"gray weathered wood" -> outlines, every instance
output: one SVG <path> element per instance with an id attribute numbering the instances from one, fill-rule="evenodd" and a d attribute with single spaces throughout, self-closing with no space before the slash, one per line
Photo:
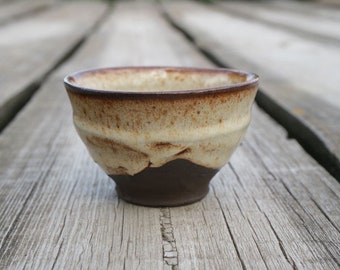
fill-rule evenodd
<path id="1" fill-rule="evenodd" d="M 288 10 L 292 12 L 296 12 L 301 14 L 305 14 L 311 16 L 321 16 L 324 18 L 330 18 L 336 20 L 340 20 L 338 13 L 338 8 L 333 5 L 323 5 L 329 0 L 324 0 L 314 1 L 303 1 L 288 0 L 284 1 L 268 1 L 267 4 L 270 7 L 277 8 L 277 7 L 284 10 Z M 328 2 L 336 1 L 339 5 L 339 1 L 335 0 L 330 0 Z"/>
<path id="2" fill-rule="evenodd" d="M 317 40 L 324 44 L 329 44 L 340 47 L 340 19 L 336 20 L 332 18 L 328 18 L 321 15 L 322 13 L 310 15 L 310 13 L 292 12 L 292 10 L 283 9 L 285 2 L 277 6 L 269 4 L 265 2 L 260 3 L 256 2 L 242 1 L 232 1 L 230 2 L 220 2 L 219 5 L 224 8 L 224 10 L 230 14 L 236 14 L 245 18 L 246 19 L 252 19 L 258 22 L 263 22 L 264 24 L 274 26 L 294 33 L 304 37 L 309 38 L 313 41 Z M 338 18 L 340 18 L 340 11 L 338 11 Z"/>
<path id="3" fill-rule="evenodd" d="M 88 67 L 112 65 L 168 65 L 213 66 L 165 22 L 155 8 L 149 4 L 124 3 L 116 6 L 112 14 L 98 30 L 71 59 L 51 75 L 41 89 L 0 137 L 0 268 L 19 269 L 23 268 L 44 269 L 82 268 L 97 269 L 270 269 L 320 268 L 337 269 L 339 265 L 339 202 L 340 186 L 330 175 L 304 152 L 296 141 L 287 139 L 286 132 L 255 106 L 253 120 L 245 139 L 227 166 L 213 179 L 210 194 L 199 203 L 177 208 L 146 208 L 132 205 L 118 199 L 112 181 L 93 163 L 72 126 L 71 111 L 62 82 L 63 75 L 72 71 Z"/>
<path id="4" fill-rule="evenodd" d="M 218 6 L 204 6 L 196 2 L 167 2 L 165 7 L 172 20 L 192 37 L 197 45 L 215 58 L 219 63 L 236 68 L 251 70 L 259 74 L 261 78 L 261 88 L 264 94 L 258 96 L 258 102 L 272 115 L 285 125 L 292 135 L 300 140 L 319 161 L 338 177 L 340 177 L 340 125 L 336 124 L 340 122 L 340 99 L 338 85 L 340 85 L 340 76 L 338 76 L 338 67 L 340 67 L 340 47 L 307 40 L 280 28 L 274 27 L 239 17 L 223 10 Z M 321 20 L 315 20 L 321 24 Z"/>
<path id="5" fill-rule="evenodd" d="M 72 71 L 93 66 L 117 65 L 176 64 L 193 64 L 191 59 L 195 54 L 197 58 L 196 65 L 202 65 L 207 62 L 175 33 L 170 31 L 170 26 L 153 10 L 148 7 L 130 10 L 134 6 L 127 6 L 123 8 L 117 8 L 109 20 L 77 55 L 76 59 L 57 71 L 30 104 L 1 136 L 1 156 L 0 169 L 1 179 L 0 196 L 3 202 L 1 206 L 1 266 L 20 267 L 24 265 L 35 267 L 48 268 L 53 265 L 57 268 L 87 266 L 91 268 L 106 267 L 116 269 L 125 268 L 160 269 L 163 264 L 162 236 L 160 222 L 160 210 L 132 206 L 117 200 L 113 184 L 95 165 L 80 142 L 72 126 L 70 107 L 62 83 L 63 76 Z M 25 241 L 16 244 L 15 237 L 20 233 Z M 177 44 L 183 55 L 173 49 L 173 43 Z M 20 135 L 10 142 L 11 133 Z M 131 16 L 139 21 L 138 27 L 131 20 Z M 162 42 L 152 43 L 162 36 Z M 89 173 L 81 168 L 92 168 Z M 15 165 L 11 168 L 13 160 L 19 161 Z M 37 231 L 37 221 L 42 223 Z M 48 115 L 42 114 L 41 111 L 48 111 Z M 26 168 L 30 169 L 27 174 L 23 172 Z M 139 37 L 140 43 L 133 42 Z M 162 60 L 163 55 L 170 58 Z M 26 122 L 30 127 L 25 127 Z"/>
<path id="6" fill-rule="evenodd" d="M 11 20 L 17 19 L 23 16 L 27 16 L 32 13 L 40 11 L 44 9 L 49 5 L 48 1 L 40 1 L 34 0 L 32 1 L 14 1 L 2 3 L 0 1 L 0 25 L 4 23 L 8 22 Z"/>
<path id="7" fill-rule="evenodd" d="M 1 84 L 0 99 L 0 130 L 6 125 L 11 118 L 29 98 L 34 92 L 46 75 L 69 53 L 84 39 L 89 31 L 102 16 L 107 6 L 102 3 L 63 3 L 56 6 L 37 15 L 7 24 L 0 27 L 0 80 Z"/>
<path id="8" fill-rule="evenodd" d="M 340 5 L 339 1 L 335 0 L 319 0 L 318 3 L 325 4 L 325 5 L 329 5 L 330 7 L 338 5 L 336 6 L 339 6 Z"/>

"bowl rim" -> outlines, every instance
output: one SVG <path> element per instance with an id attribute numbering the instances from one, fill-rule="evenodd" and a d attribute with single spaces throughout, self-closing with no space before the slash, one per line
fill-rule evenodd
<path id="1" fill-rule="evenodd" d="M 254 73 L 236 69 L 222 68 L 182 67 L 170 66 L 123 66 L 121 67 L 107 67 L 87 69 L 74 72 L 64 77 L 64 81 L 67 91 L 80 94 L 91 95 L 109 96 L 116 95 L 152 96 L 155 95 L 157 96 L 180 95 L 204 94 L 220 92 L 238 92 L 250 89 L 258 86 L 259 80 L 259 76 Z M 75 83 L 75 79 L 87 74 L 106 71 L 117 71 L 120 70 L 130 70 L 134 71 L 155 70 L 165 70 L 185 72 L 226 73 L 231 73 L 244 75 L 248 76 L 245 82 L 230 84 L 226 84 L 216 87 L 198 88 L 179 90 L 171 90 L 142 91 L 110 90 L 97 89 L 81 86 Z"/>

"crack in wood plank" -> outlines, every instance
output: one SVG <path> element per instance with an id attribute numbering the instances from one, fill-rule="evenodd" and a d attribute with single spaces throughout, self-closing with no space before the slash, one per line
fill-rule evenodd
<path id="1" fill-rule="evenodd" d="M 286 184 L 284 180 L 280 178 L 279 179 L 273 174 L 254 148 L 251 144 L 247 144 L 249 148 L 253 153 L 254 155 L 258 157 L 262 165 L 267 171 L 267 173 L 280 182 L 280 183 L 291 197 L 297 204 L 302 211 L 309 219 L 313 220 L 316 225 L 323 231 L 322 226 L 316 221 L 314 219 L 306 210 L 303 206 L 298 198 L 294 195 Z M 328 246 L 323 242 L 325 241 L 321 241 L 320 237 L 315 236 L 309 227 L 305 225 L 306 221 L 297 211 L 294 207 L 290 206 L 290 207 L 295 214 L 302 222 L 309 236 L 315 241 L 320 241 L 321 244 L 325 249 L 334 261 L 338 266 L 340 265 L 337 259 L 332 253 Z M 267 183 L 266 179 L 264 177 L 264 181 L 268 188 L 274 193 L 276 193 L 275 189 Z M 339 231 L 337 227 L 332 223 L 323 211 L 320 212 L 323 213 L 327 220 L 329 220 L 331 225 L 338 231 Z M 311 201 L 313 201 L 319 210 L 320 208 L 312 198 L 312 196 L 306 188 L 306 192 L 309 193 Z M 255 202 L 259 208 L 261 212 L 265 215 L 270 223 L 268 216 L 263 212 L 259 206 L 255 200 Z M 270 225 L 278 239 L 277 233 L 272 226 L 272 223 Z M 279 244 L 282 251 L 283 249 L 282 240 Z M 296 264 L 292 260 L 293 266 Z M 285 252 L 284 255 L 286 257 Z"/>
<path id="2" fill-rule="evenodd" d="M 20 210 L 17 214 L 13 222 L 5 235 L 0 243 L 0 254 L 4 255 L 8 248 L 6 244 L 15 229 L 16 225 L 17 225 L 22 214 L 26 208 L 26 206 L 33 195 L 35 190 L 37 189 L 38 183 L 39 182 L 36 182 L 31 189 L 22 206 Z M 4 257 L 2 256 L 1 255 L 0 260 Z"/>
<path id="3" fill-rule="evenodd" d="M 53 270 L 55 267 L 60 254 L 63 246 L 64 240 L 63 238 L 61 241 L 60 247 L 59 245 L 58 251 L 52 265 L 51 269 Z M 63 220 L 62 227 L 58 236 L 58 238 L 57 242 L 59 242 L 60 239 L 65 227 L 67 215 L 65 215 Z"/>
<path id="4" fill-rule="evenodd" d="M 163 260 L 166 265 L 171 266 L 171 270 L 177 270 L 178 268 L 178 253 L 176 245 L 176 242 L 173 231 L 173 227 L 171 219 L 171 213 L 169 208 L 161 208 L 160 211 L 160 222 L 162 238 Z"/>
<path id="5" fill-rule="evenodd" d="M 241 205 L 240 207 L 239 199 L 240 201 L 239 197 L 236 192 L 234 188 L 233 187 L 233 192 L 236 198 L 236 199 L 235 201 L 238 208 L 243 218 L 246 219 L 245 215 L 244 214 Z"/>
<path id="6" fill-rule="evenodd" d="M 228 165 L 234 174 L 236 178 L 236 179 L 244 191 L 245 190 L 246 190 L 240 178 L 235 169 L 231 163 L 230 161 L 228 164 Z"/>
<path id="7" fill-rule="evenodd" d="M 266 219 L 276 238 L 278 242 L 280 249 L 283 255 L 287 261 L 292 267 L 295 270 L 297 270 L 297 267 L 293 259 L 287 254 L 283 245 L 282 241 L 275 230 L 270 220 L 266 214 L 260 207 L 257 203 L 256 200 L 255 202 L 260 210 L 262 212 Z"/>
<path id="8" fill-rule="evenodd" d="M 260 255 L 262 259 L 262 260 L 264 263 L 266 267 L 266 269 L 270 269 L 269 268 L 266 262 L 265 258 L 264 258 L 260 248 L 259 247 L 259 246 L 254 236 L 252 235 L 253 240 Z M 251 225 L 249 226 L 253 229 L 251 230 L 254 230 L 250 222 L 249 223 L 249 219 L 248 218 L 248 223 Z"/>
<path id="9" fill-rule="evenodd" d="M 0 261 L 5 257 L 8 250 L 9 250 L 10 253 L 10 248 L 7 243 L 10 239 L 15 230 L 16 227 L 19 222 L 19 220 L 21 217 L 22 213 L 26 210 L 26 206 L 33 195 L 38 186 L 38 182 L 36 182 L 31 189 L 21 208 L 7 232 L 0 243 L 0 252 L 1 258 L 0 256 Z"/>
<path id="10" fill-rule="evenodd" d="M 28 195 L 23 203 L 21 208 L 10 227 L 8 231 L 0 243 L 0 254 L 5 254 L 7 247 L 6 243 L 14 231 L 18 223 L 21 216 L 26 209 L 27 211 L 27 205 L 29 201 L 30 201 L 38 187 L 40 184 L 40 186 L 45 184 L 45 177 L 53 166 L 56 160 L 56 156 L 54 156 L 54 157 L 49 165 L 48 169 L 44 172 L 40 174 L 37 180 L 33 185 Z M 2 257 L 1 255 L 0 260 Z"/>
<path id="11" fill-rule="evenodd" d="M 212 186 L 213 193 L 216 199 L 221 211 L 230 236 L 232 240 L 238 259 L 239 259 L 242 266 L 242 269 L 245 270 L 247 269 L 245 265 L 245 263 L 240 255 L 239 249 L 237 245 L 233 235 L 232 233 L 226 217 L 220 200 L 216 193 L 215 188 Z"/>
<path id="12" fill-rule="evenodd" d="M 46 156 L 41 156 L 41 160 L 48 160 L 49 152 L 54 150 L 50 149 L 57 149 L 56 154 L 51 160 L 47 161 L 48 165 L 46 170 L 40 172 L 37 178 L 35 184 L 34 182 L 31 190 L 30 190 L 21 207 L 21 208 L 3 239 L 0 243 L 0 256 L 1 254 L 0 260 L 5 257 L 8 256 L 7 251 L 11 252 L 15 252 L 13 250 L 11 251 L 11 247 L 8 247 L 7 240 L 11 238 L 12 234 L 15 234 L 15 230 L 17 229 L 17 224 L 20 223 L 19 221 L 24 212 L 29 208 L 27 205 L 32 199 L 38 191 L 37 190 L 43 187 L 46 183 L 46 177 L 49 173 L 53 167 L 56 161 L 58 154 L 61 150 L 61 148 L 58 148 L 57 145 L 53 145 L 54 141 L 48 141 L 46 147 L 50 150 L 46 154 Z M 58 128 L 56 129 L 58 132 L 55 133 L 55 137 L 62 133 L 62 129 Z M 63 230 L 65 223 L 67 215 L 64 218 L 61 230 Z M 25 163 L 24 169 L 29 167 L 29 163 Z M 58 250 L 57 256 L 59 256 L 60 250 Z M 58 240 L 61 235 L 62 231 L 58 236 Z M 23 174 L 23 170 L 21 173 Z M 56 258 L 55 261 L 56 263 Z"/>
<path id="13" fill-rule="evenodd" d="M 321 226 L 313 218 L 310 214 L 306 212 L 305 208 L 301 204 L 299 200 L 291 191 L 282 178 L 277 179 L 260 157 L 254 148 L 249 144 L 248 146 L 255 156 L 257 156 L 266 170 L 267 170 L 267 173 L 277 180 L 284 187 L 287 192 L 296 203 L 306 216 L 312 220 L 319 226 L 321 230 L 323 230 Z M 337 260 L 327 246 L 319 237 L 315 238 L 315 234 L 313 234 L 310 228 L 306 225 L 306 221 L 297 210 L 297 209 L 290 205 L 290 208 L 295 214 L 303 224 L 308 235 L 315 241 L 320 241 L 321 244 L 325 249 L 337 265 L 339 265 Z M 294 269 L 298 269 L 294 261 L 286 252 L 284 248 L 282 240 L 281 240 L 270 221 L 268 216 L 260 207 L 256 201 L 255 202 L 259 209 L 264 215 L 268 222 L 278 241 L 281 250 L 284 256 Z M 268 184 L 266 179 L 264 177 L 264 181 L 269 189 L 275 194 L 277 190 Z M 313 202 L 312 196 L 309 197 Z M 309 193 L 307 189 L 306 192 Z M 331 223 L 333 226 L 335 224 Z M 321 211 L 322 213 L 325 211 Z"/>
<path id="14" fill-rule="evenodd" d="M 338 226 L 330 219 L 328 215 L 320 206 L 314 199 L 312 196 L 310 199 L 325 217 L 333 226 L 339 233 L 340 231 L 340 230 Z"/>
<path id="15" fill-rule="evenodd" d="M 297 211 L 294 207 L 290 207 L 293 211 L 299 218 L 303 223 L 306 230 L 311 237 L 314 241 L 320 241 L 320 242 L 324 247 L 327 251 L 328 253 L 337 265 L 340 266 L 340 265 L 337 259 L 332 253 L 332 252 L 326 244 L 318 237 L 316 238 L 309 227 L 305 225 L 305 221 Z M 285 188 L 292 197 L 295 200 L 307 217 L 314 221 L 314 223 L 318 225 L 323 232 L 323 228 L 317 222 L 305 209 L 301 204 L 299 200 L 294 196 L 288 188 L 286 184 L 281 179 L 281 182 Z M 339 230 L 336 225 L 332 222 L 326 214 L 311 196 L 310 195 L 310 199 L 335 229 L 335 230 L 339 232 Z"/>
<path id="16" fill-rule="evenodd" d="M 252 198 L 254 202 L 259 210 L 265 217 L 268 222 L 269 225 L 275 236 L 278 241 L 279 247 L 284 257 L 287 261 L 292 267 L 294 269 L 296 269 L 295 262 L 292 260 L 290 261 L 282 245 L 282 241 L 279 239 L 277 234 L 273 227 L 268 218 L 264 212 L 257 203 L 255 198 Z M 242 187 L 243 189 L 243 185 L 239 176 L 236 171 L 230 163 L 229 162 L 229 167 L 230 167 L 237 180 Z M 268 268 L 266 262 L 263 257 L 260 249 L 256 240 L 255 240 L 253 234 L 252 237 L 258 250 L 261 257 L 266 267 Z M 253 233 L 257 236 L 256 230 L 254 228 L 249 219 L 248 217 L 247 220 Z M 240 207 L 238 202 L 236 200 L 236 205 L 237 205 L 243 217 L 246 219 L 246 218 L 243 214 L 242 210 Z M 273 173 L 268 170 L 268 174 L 274 179 L 276 178 L 273 174 Z M 230 232 L 231 235 L 231 232 L 229 226 L 227 225 Z M 268 186 L 267 182 L 264 183 Z M 257 153 L 253 153 L 256 155 L 257 157 Z M 261 165 L 265 166 L 265 163 Z M 254 151 L 251 147 L 250 149 Z M 219 203 L 219 199 L 217 198 L 217 199 Z M 235 246 L 235 247 L 237 251 L 237 247 Z M 260 159 L 262 163 L 262 161 L 260 158 L 259 161 Z M 234 193 L 235 195 L 235 190 Z"/>
<path id="17" fill-rule="evenodd" d="M 54 260 L 51 268 L 52 270 L 55 269 L 56 263 L 58 259 L 60 254 L 63 247 L 64 241 L 64 239 L 63 239 L 58 249 L 58 251 L 56 256 Z"/>

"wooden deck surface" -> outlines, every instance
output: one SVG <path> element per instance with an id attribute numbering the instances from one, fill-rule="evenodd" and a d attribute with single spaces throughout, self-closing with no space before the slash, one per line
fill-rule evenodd
<path id="1" fill-rule="evenodd" d="M 340 41 L 339 37 L 340 9 L 325 5 L 283 1 L 264 4 L 237 2 L 216 3 L 208 5 L 192 1 L 117 1 L 112 6 L 101 3 L 48 1 L 31 2 L 26 8 L 21 1 L 0 2 L 0 119 L 2 131 L 0 135 L 0 269 L 340 269 L 340 166 L 340 83 L 338 73 L 340 66 Z M 132 205 L 117 198 L 114 184 L 91 159 L 76 133 L 72 123 L 72 112 L 63 84 L 63 77 L 70 72 L 94 67 L 156 65 L 212 67 L 223 66 L 252 71 L 261 75 L 261 90 L 254 105 L 252 122 L 243 141 L 228 163 L 212 180 L 209 194 L 200 202 L 186 206 L 170 208 L 151 208 Z"/>
<path id="2" fill-rule="evenodd" d="M 251 70 L 256 70 L 261 77 L 261 91 L 257 98 L 259 105 L 284 126 L 321 164 L 329 169 L 336 177 L 340 177 L 340 124 L 340 116 L 339 112 L 340 102 L 339 92 L 340 78 L 337 67 L 340 67 L 340 32 L 340 20 L 329 15 L 321 13 L 318 20 L 315 13 L 300 14 L 297 7 L 294 11 L 282 9 L 281 5 L 269 4 L 259 4 L 240 2 L 225 2 L 211 6 L 206 6 L 183 1 L 169 2 L 165 6 L 165 11 L 174 25 L 189 36 L 200 49 L 207 53 L 214 62 L 219 65 Z"/>

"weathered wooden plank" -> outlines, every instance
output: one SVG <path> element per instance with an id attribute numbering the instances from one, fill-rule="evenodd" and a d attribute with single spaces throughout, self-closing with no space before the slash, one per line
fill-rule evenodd
<path id="1" fill-rule="evenodd" d="M 332 18 L 327 18 L 322 16 L 322 12 L 317 13 L 318 10 L 315 6 L 316 12 L 312 16 L 309 12 L 308 14 L 293 12 L 282 7 L 286 2 L 282 2 L 281 6 L 277 6 L 259 2 L 239 1 L 233 1 L 229 2 L 221 2 L 218 4 L 226 10 L 229 14 L 236 14 L 247 19 L 252 19 L 256 21 L 290 31 L 296 34 L 324 44 L 328 43 L 336 46 L 340 46 L 340 20 L 336 20 Z M 340 19 L 340 10 L 337 15 Z"/>
<path id="2" fill-rule="evenodd" d="M 191 36 L 199 47 L 209 53 L 221 65 L 256 71 L 260 75 L 262 92 L 258 97 L 259 104 L 288 129 L 292 136 L 296 137 L 304 146 L 316 158 L 336 177 L 340 179 L 340 126 L 335 123 L 340 123 L 340 101 L 338 87 L 340 80 L 338 73 L 340 48 L 332 45 L 322 44 L 307 40 L 283 30 L 267 25 L 246 20 L 235 15 L 225 13 L 220 7 L 206 6 L 191 2 L 167 2 L 165 6 L 167 11 L 174 23 Z"/>
<path id="3" fill-rule="evenodd" d="M 329 5 L 330 7 L 335 6 L 333 7 L 339 6 L 340 2 L 339 4 L 339 1 L 335 0 L 319 0 L 318 2 L 322 4 Z"/>
<path id="4" fill-rule="evenodd" d="M 76 59 L 54 73 L 53 77 L 26 109 L 1 136 L 1 151 L 8 147 L 8 154 L 1 156 L 0 168 L 2 181 L 0 190 L 2 202 L 1 207 L 2 249 L 1 266 L 21 267 L 25 265 L 33 267 L 49 268 L 53 265 L 57 268 L 82 266 L 92 268 L 105 267 L 119 269 L 127 268 L 132 269 L 160 269 L 163 265 L 163 244 L 160 222 L 160 210 L 133 206 L 117 200 L 112 182 L 95 166 L 77 137 L 72 126 L 70 107 L 61 81 L 65 74 L 75 70 L 94 66 L 138 64 L 148 64 L 161 65 L 164 60 L 168 64 L 192 64 L 191 57 L 197 55 L 197 65 L 201 65 L 207 61 L 200 58 L 199 53 L 192 50 L 177 34 L 170 31 L 170 26 L 153 10 L 148 7 L 130 9 L 131 5 L 124 8 L 118 8 L 108 22 L 103 26 L 89 43 L 81 50 Z M 172 48 L 172 43 L 178 43 L 178 48 L 184 53 L 179 55 Z M 11 132 L 21 135 L 10 143 Z M 161 35 L 163 40 L 156 45 L 150 42 L 157 40 Z M 81 168 L 92 168 L 90 174 L 83 172 Z M 138 28 L 131 20 L 131 16 L 139 21 Z M 19 233 L 24 241 L 16 242 L 16 237 Z M 10 168 L 13 160 L 19 161 L 14 167 Z M 48 110 L 48 117 L 39 112 Z M 29 123 L 30 127 L 23 128 L 24 122 Z M 137 37 L 141 43 L 134 42 Z"/>
<path id="5" fill-rule="evenodd" d="M 45 76 L 69 53 L 84 39 L 90 30 L 102 16 L 107 6 L 102 3 L 84 3 L 62 3 L 35 16 L 29 17 L 13 23 L 7 24 L 0 28 L 0 80 L 2 89 L 0 93 L 0 130 L 4 127 L 35 91 Z M 76 16 L 76 14 L 82 14 L 82 16 Z"/>
<path id="6" fill-rule="evenodd" d="M 333 179 L 329 182 L 323 179 L 331 179 L 320 167 L 303 152 L 298 144 L 294 140 L 287 141 L 284 130 L 278 127 L 255 108 L 254 120 L 244 141 L 232 158 L 230 164 L 221 171 L 213 180 L 212 191 L 203 203 L 209 204 L 206 208 L 210 215 L 202 214 L 207 216 L 203 220 L 216 219 L 210 211 L 219 207 L 213 207 L 217 202 L 222 210 L 240 257 L 243 263 L 244 268 L 249 269 L 265 268 L 274 269 L 305 268 L 336 269 L 338 264 L 339 251 L 339 200 L 340 188 L 338 183 Z M 184 253 L 193 248 L 189 243 L 200 236 L 196 235 L 202 230 L 202 218 L 190 219 L 186 218 L 192 213 L 187 208 L 183 208 L 171 210 L 172 213 L 180 212 L 178 226 L 174 230 L 176 239 L 190 238 L 185 243 Z M 193 268 L 197 267 L 199 260 L 186 264 Z M 196 213 L 201 211 L 197 205 L 193 205 L 191 210 Z M 323 218 L 319 215 L 314 214 L 321 209 L 325 209 Z M 172 219 L 174 224 L 178 215 L 173 214 Z M 222 254 L 218 253 L 216 257 L 223 258 Z M 218 235 L 219 229 L 212 227 Z M 178 248 L 182 241 L 176 241 Z M 204 259 L 202 259 L 200 267 L 204 265 Z M 327 245 L 320 244 L 326 242 L 330 243 Z M 224 266 L 229 264 L 224 260 Z"/>
<path id="7" fill-rule="evenodd" d="M 297 248 L 301 250 L 292 251 L 291 256 L 299 256 L 305 252 L 305 260 L 302 264 L 326 265 L 330 262 L 319 260 L 313 253 L 317 245 L 327 239 L 336 239 L 331 245 L 320 246 L 319 253 L 321 259 L 326 253 L 331 253 L 330 257 L 339 258 L 339 210 L 331 211 L 339 207 L 340 185 L 334 180 L 329 182 L 324 180 L 325 176 L 313 160 L 306 156 L 303 151 L 297 151 L 301 148 L 293 139 L 287 145 L 285 136 L 279 136 L 279 133 L 284 134 L 284 132 L 278 132 L 268 126 L 268 128 L 250 129 L 250 133 L 243 146 L 248 148 L 243 155 L 236 156 L 231 163 L 245 189 L 254 187 L 255 200 L 259 207 L 267 217 L 272 226 L 278 226 L 276 231 L 277 237 L 283 241 L 284 249 L 290 249 L 290 242 L 299 237 L 304 242 L 291 249 Z M 269 208 L 267 197 L 260 193 L 266 189 L 270 191 L 272 198 L 281 198 L 273 201 Z M 257 124 L 266 125 L 264 116 L 257 118 Z M 322 208 L 324 216 L 321 220 L 315 214 Z M 260 146 L 259 141 L 267 141 L 271 136 L 272 144 L 265 143 Z M 246 158 L 252 164 L 252 168 L 244 166 Z M 303 248 L 304 244 L 310 250 L 310 254 Z M 280 228 L 292 226 L 289 231 Z M 253 178 L 244 176 L 254 173 Z M 310 256 L 311 262 L 306 258 Z M 276 138 L 275 143 L 272 137 Z M 239 151 L 243 151 L 242 146 Z M 260 177 L 260 182 L 256 183 Z M 267 134 L 270 129 L 270 135 Z M 237 159 L 241 156 L 244 158 Z"/>
<path id="8" fill-rule="evenodd" d="M 336 20 L 340 20 L 338 12 L 338 8 L 334 8 L 335 6 L 330 5 L 326 5 L 328 0 L 324 0 L 316 1 L 306 1 L 302 2 L 302 1 L 287 0 L 285 1 L 268 1 L 268 6 L 271 7 L 275 8 L 279 7 L 281 9 L 288 10 L 292 12 L 296 12 L 300 14 L 306 14 L 312 16 L 322 16 L 322 17 L 331 19 Z M 328 4 L 333 0 L 329 0 L 330 1 Z M 339 3 L 337 0 L 333 1 L 335 1 Z"/>
<path id="9" fill-rule="evenodd" d="M 171 29 L 150 4 L 118 4 L 107 21 L 74 57 L 54 73 L 38 93 L 0 137 L 0 181 L 0 268 L 47 268 L 170 269 L 266 269 L 321 268 L 334 269 L 338 266 L 339 240 L 339 184 L 305 153 L 295 141 L 286 139 L 286 132 L 255 107 L 253 121 L 245 140 L 228 165 L 213 180 L 210 193 L 203 201 L 187 206 L 175 208 L 149 208 L 134 206 L 119 200 L 114 190 L 114 184 L 96 167 L 78 138 L 72 126 L 71 111 L 62 83 L 62 77 L 68 72 L 92 66 L 119 65 L 173 65 L 212 66 L 209 62 L 189 45 L 183 37 Z"/>
<path id="10" fill-rule="evenodd" d="M 0 24 L 2 24 L 11 20 L 17 19 L 23 16 L 40 11 L 48 7 L 49 3 L 46 1 L 39 1 L 36 0 L 32 1 L 14 1 L 2 3 L 0 1 Z"/>

